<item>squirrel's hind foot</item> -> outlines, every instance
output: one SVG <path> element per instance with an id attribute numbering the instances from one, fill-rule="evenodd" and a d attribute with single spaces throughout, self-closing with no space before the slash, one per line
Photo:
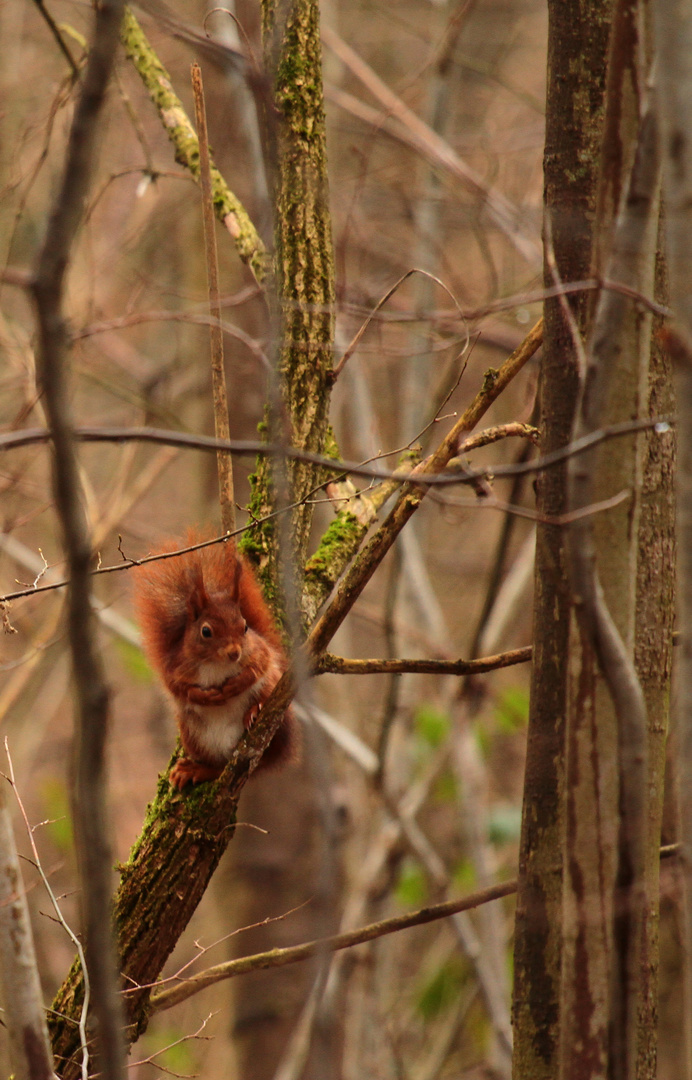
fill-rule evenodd
<path id="1" fill-rule="evenodd" d="M 188 783 L 195 784 L 206 781 L 218 779 L 224 767 L 212 766 L 184 757 L 178 760 L 171 770 L 169 776 L 169 781 L 172 786 L 181 792 Z"/>

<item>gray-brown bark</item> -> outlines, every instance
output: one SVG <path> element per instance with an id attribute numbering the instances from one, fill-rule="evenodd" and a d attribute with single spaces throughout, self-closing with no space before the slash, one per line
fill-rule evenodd
<path id="1" fill-rule="evenodd" d="M 519 1080 L 552 1080 L 557 1075 L 560 997 L 564 759 L 570 616 L 569 589 L 562 529 L 544 524 L 538 528 L 535 579 L 534 652 L 519 870 L 519 891 L 515 926 L 514 1041 L 514 1076 Z M 558 272 L 563 282 L 584 279 L 590 273 L 593 224 L 597 199 L 598 159 L 601 140 L 611 4 L 576 5 L 558 0 L 549 4 L 548 87 L 544 165 L 546 214 Z M 545 304 L 545 338 L 541 376 L 540 401 L 543 452 L 549 452 L 569 443 L 578 384 L 575 345 L 557 299 Z M 559 466 L 537 478 L 537 507 L 542 514 L 559 515 L 566 510 L 565 466 Z M 579 328 L 586 328 L 588 299 L 583 295 L 569 300 Z M 546 285 L 553 285 L 552 275 L 546 267 Z"/>
<path id="2" fill-rule="evenodd" d="M 666 433 L 651 432 L 645 438 L 638 545 L 634 658 L 646 701 L 648 720 L 649 789 L 645 867 L 647 878 L 647 903 L 639 969 L 639 989 L 638 1080 L 655 1080 L 657 1073 L 657 1042 L 669 1043 L 659 1038 L 659 843 L 661 839 L 666 752 L 671 690 L 670 683 L 673 656 L 672 639 L 675 611 L 675 435 L 672 429 Z M 648 412 L 651 417 L 673 414 L 675 410 L 672 365 L 659 340 L 661 319 L 654 319 L 648 391 Z M 661 228 L 656 277 L 656 299 L 665 303 L 667 297 L 665 262 L 660 246 L 664 236 Z M 670 871 L 671 876 L 680 874 L 677 866 Z"/>
<path id="3" fill-rule="evenodd" d="M 692 805 L 692 583 L 692 197 L 692 13 L 689 8 L 661 0 L 655 0 L 652 6 L 657 58 L 656 88 L 661 124 L 664 161 L 664 190 L 670 298 L 681 337 L 676 375 L 676 392 L 680 422 L 678 428 L 678 494 L 677 539 L 680 556 L 678 572 L 679 615 L 682 638 L 679 658 L 678 704 L 681 814 L 687 896 L 687 925 L 685 932 L 688 958 L 692 903 L 690 852 L 692 848 L 690 829 Z M 684 1027 L 689 1031 L 691 1018 L 690 969 L 688 959 Z M 692 1074 L 689 1041 L 686 1060 L 679 1062 L 679 1076 L 689 1078 Z"/>
<path id="4" fill-rule="evenodd" d="M 569 463 L 570 492 L 573 508 L 591 505 L 606 493 L 624 489 L 630 493 L 628 502 L 609 512 L 607 521 L 582 518 L 569 529 L 570 576 L 583 651 L 580 685 L 588 691 L 575 693 L 568 715 L 567 787 L 568 827 L 565 855 L 570 868 L 565 885 L 562 1023 L 562 1075 L 581 1077 L 588 1062 L 612 1076 L 635 1076 L 638 964 L 646 904 L 644 862 L 648 792 L 646 706 L 633 661 L 636 565 L 640 500 L 640 440 L 623 438 L 610 454 L 590 454 Z M 584 357 L 580 399 L 573 437 L 643 413 L 650 346 L 650 324 L 625 297 L 606 290 L 600 295 Z M 646 295 L 652 293 L 657 231 L 659 160 L 655 117 L 649 106 L 639 125 L 635 111 L 630 125 L 640 126 L 630 176 L 617 179 L 623 194 L 607 257 L 606 274 Z M 624 106 L 608 99 L 608 108 L 623 114 Z"/>

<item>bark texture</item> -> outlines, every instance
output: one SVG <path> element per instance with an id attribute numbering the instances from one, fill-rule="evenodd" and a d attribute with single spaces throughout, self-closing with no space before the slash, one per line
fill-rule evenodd
<path id="1" fill-rule="evenodd" d="M 675 613 L 675 469 L 676 447 L 675 433 L 672 429 L 666 433 L 649 432 L 645 437 L 636 583 L 636 627 L 634 659 L 647 703 L 649 783 L 646 848 L 647 902 L 642 938 L 639 981 L 639 1033 L 637 1051 L 637 1080 L 654 1080 L 657 1075 L 658 1004 L 659 998 L 659 846 L 661 842 L 667 733 L 669 725 L 672 638 Z M 672 364 L 659 339 L 661 318 L 657 317 L 654 324 L 648 386 L 648 413 L 652 417 L 674 414 L 675 410 Z M 668 300 L 664 258 L 659 248 L 656 277 L 656 299 L 663 304 Z"/>
<path id="2" fill-rule="evenodd" d="M 328 188 L 318 0 L 265 0 L 261 10 L 266 67 L 273 84 L 277 116 L 267 124 L 277 153 L 274 171 L 274 217 L 276 305 L 275 328 L 278 334 L 278 359 L 281 402 L 275 401 L 270 422 L 275 439 L 287 439 L 307 450 L 322 451 L 328 431 L 328 407 L 333 359 L 334 301 L 334 268 Z M 304 504 L 297 506 L 292 515 L 292 555 L 296 566 L 304 566 L 312 509 Z M 288 466 L 288 499 L 299 503 L 316 484 L 315 467 L 295 462 Z M 272 526 L 265 526 L 246 549 L 261 567 L 274 565 Z M 270 487 L 266 462 L 258 465 L 251 512 L 259 517 L 269 509 L 266 499 Z"/>
<path id="3" fill-rule="evenodd" d="M 664 164 L 664 196 L 666 208 L 666 233 L 670 296 L 680 338 L 675 386 L 678 406 L 677 536 L 680 557 L 678 571 L 679 618 L 682 637 L 678 660 L 678 682 L 679 760 L 683 862 L 687 924 L 683 933 L 687 958 L 682 1028 L 689 1032 L 692 1007 L 689 934 L 692 918 L 691 860 L 692 840 L 690 825 L 692 818 L 692 580 L 692 144 L 692 13 L 688 6 L 672 3 L 668 0 L 653 0 L 652 7 L 657 56 L 656 89 L 660 116 Z M 677 1062 L 679 1076 L 685 1080 L 692 1076 L 691 1048 L 688 1038 L 685 1057 Z"/>
<path id="4" fill-rule="evenodd" d="M 275 265 L 273 284 L 276 291 L 275 325 L 279 336 L 277 352 L 280 402 L 273 401 L 273 438 L 286 439 L 308 450 L 339 454 L 327 427 L 333 357 L 334 277 L 321 68 L 322 64 L 318 0 L 264 1 L 262 9 L 265 68 L 272 82 L 276 110 L 276 158 L 273 175 Z M 322 819 L 330 785 L 317 783 L 313 749 L 306 738 L 301 763 L 252 784 L 244 799 L 244 813 L 270 830 L 267 839 L 245 830 L 230 853 L 228 876 L 233 878 L 234 914 L 240 926 L 258 923 L 274 912 L 272 897 L 281 897 L 290 908 L 312 901 L 287 924 L 278 922 L 250 931 L 251 945 L 245 937 L 242 948 L 269 949 L 285 945 L 295 934 L 311 936 L 332 932 L 338 913 L 329 888 L 325 888 L 325 838 L 329 831 Z M 316 967 L 311 963 L 299 971 L 281 973 L 277 981 L 271 973 L 255 972 L 234 997 L 234 1037 L 241 1075 L 272 1080 L 309 994 Z M 313 508 L 301 504 L 291 513 L 290 566 L 303 569 Z M 316 468 L 293 462 L 286 471 L 288 502 L 300 502 L 320 478 Z M 258 539 L 265 549 L 256 552 L 265 577 L 276 579 L 277 532 L 285 545 L 287 530 L 268 528 Z M 270 490 L 267 477 L 278 473 L 260 464 L 255 495 Z M 300 616 L 307 621 L 303 595 Z"/>
<path id="5" fill-rule="evenodd" d="M 560 995 L 564 758 L 570 624 L 569 588 L 562 529 L 540 524 L 537 536 L 535 585 L 534 652 L 519 870 L 519 889 L 515 929 L 515 978 L 513 1004 L 514 1046 L 513 1076 L 522 1080 L 552 1080 L 557 1075 Z M 549 3 L 548 72 L 545 157 L 545 211 L 549 226 L 546 238 L 552 245 L 562 281 L 582 280 L 590 271 L 604 109 L 608 39 L 612 8 L 610 3 L 578 3 L 553 0 Z M 540 394 L 542 445 L 545 453 L 568 444 L 578 388 L 578 374 L 574 343 L 557 299 L 545 304 L 545 333 Z M 566 511 L 565 466 L 542 473 L 536 484 L 538 511 L 549 516 Z M 588 300 L 583 295 L 569 300 L 580 330 L 586 329 Z M 552 272 L 546 268 L 546 285 L 553 286 Z"/>

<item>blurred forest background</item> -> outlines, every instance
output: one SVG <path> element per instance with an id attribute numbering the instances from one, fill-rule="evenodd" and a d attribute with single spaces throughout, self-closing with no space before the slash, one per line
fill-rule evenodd
<path id="1" fill-rule="evenodd" d="M 337 277 L 337 354 L 342 351 L 384 294 L 414 266 L 440 278 L 411 275 L 379 310 L 335 385 L 331 418 L 342 454 L 363 460 L 419 443 L 427 452 L 540 315 L 542 162 L 547 10 L 535 0 L 329 1 L 321 5 L 330 184 Z M 319 676 L 311 685 L 315 711 L 326 720 L 305 724 L 303 760 L 280 774 L 254 779 L 242 796 L 238 834 L 164 975 L 209 949 L 197 966 L 365 923 L 516 875 L 529 678 L 526 665 L 467 680 L 420 675 Z M 225 982 L 156 1017 L 131 1054 L 133 1078 L 158 1074 L 265 1077 L 508 1077 L 512 902 L 392 936 L 332 958 Z M 99 165 L 68 283 L 77 424 L 155 426 L 212 434 L 204 249 L 199 189 L 179 164 L 139 76 L 121 49 L 101 124 Z M 533 523 L 477 505 L 470 490 L 426 500 L 330 647 L 341 656 L 467 658 L 530 644 Z M 71 707 L 62 590 L 15 602 L 0 661 L 0 722 L 38 845 L 68 922 L 76 925 L 75 868 L 68 814 Z M 37 4 L 3 0 L 0 11 L 0 263 L 19 268 L 33 265 L 61 168 L 75 97 L 68 66 Z M 80 453 L 91 528 L 104 566 L 145 554 L 194 525 L 219 526 L 215 462 L 202 453 L 132 444 L 84 447 Z M 125 860 L 176 738 L 171 711 L 138 650 L 127 572 L 96 577 L 101 643 L 114 696 L 109 748 L 110 807 L 117 858 Z M 45 446 L 5 453 L 1 464 L 0 592 L 63 576 Z M 267 395 L 265 307 L 227 232 L 218 229 L 232 438 L 254 438 Z M 250 94 L 242 80 L 207 64 L 202 56 L 211 144 L 219 170 L 266 235 L 271 227 Z M 35 379 L 33 314 L 23 291 L 0 284 L 0 422 L 6 430 L 45 423 Z M 52 918 L 37 876 L 27 867 L 29 898 L 46 1001 L 51 999 L 71 963 L 74 947 Z M 143 12 L 142 23 L 192 117 L 189 71 L 195 49 L 174 39 Z M 483 424 L 532 420 L 537 370 L 532 362 L 491 410 Z M 49 10 L 78 64 L 90 23 L 90 6 L 79 0 L 54 0 Z M 231 45 L 238 41 L 236 23 L 216 6 L 177 2 L 175 15 Z M 257 53 L 260 9 L 254 0 L 238 0 L 234 15 Z M 523 440 L 505 440 L 474 453 L 474 463 L 512 460 L 526 451 Z M 533 506 L 531 480 L 495 483 L 497 498 Z M 494 190 L 517 227 L 501 228 L 477 187 Z M 251 458 L 235 464 L 237 501 L 246 506 Z M 315 541 L 334 515 L 322 494 L 313 519 Z M 362 742 L 344 747 L 344 728 Z M 280 921 L 228 935 L 271 917 Z"/>

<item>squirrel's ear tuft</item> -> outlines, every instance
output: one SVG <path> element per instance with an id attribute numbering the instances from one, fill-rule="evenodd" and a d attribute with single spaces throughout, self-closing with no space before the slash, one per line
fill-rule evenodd
<path id="1" fill-rule="evenodd" d="M 197 620 L 208 604 L 208 597 L 206 592 L 202 570 L 201 566 L 196 566 L 191 576 L 190 585 L 187 602 L 187 613 L 191 621 Z"/>
<path id="2" fill-rule="evenodd" d="M 243 566 L 240 558 L 236 555 L 235 560 L 232 593 L 232 599 L 238 604 L 240 597 L 240 582 Z"/>

